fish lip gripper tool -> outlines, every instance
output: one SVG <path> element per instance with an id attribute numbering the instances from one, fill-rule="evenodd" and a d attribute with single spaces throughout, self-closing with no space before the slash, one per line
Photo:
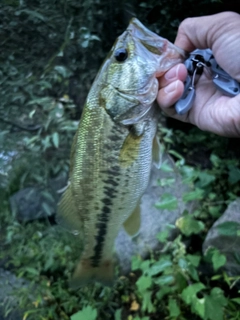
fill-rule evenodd
<path id="1" fill-rule="evenodd" d="M 209 49 L 202 50 L 200 49 L 196 49 L 191 53 L 184 63 L 188 71 L 188 75 L 185 81 L 184 86 L 184 91 L 181 98 L 177 102 L 175 105 L 175 109 L 178 115 L 182 115 L 186 114 L 191 108 L 194 102 L 195 96 L 195 84 L 197 80 L 202 73 L 204 69 L 210 74 L 213 83 L 217 89 L 227 96 L 234 97 L 240 93 L 240 84 L 219 66 L 213 55 L 213 52 Z"/>

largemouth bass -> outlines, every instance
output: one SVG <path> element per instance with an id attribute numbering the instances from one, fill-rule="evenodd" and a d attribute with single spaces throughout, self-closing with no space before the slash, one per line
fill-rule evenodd
<path id="1" fill-rule="evenodd" d="M 84 249 L 71 281 L 74 288 L 93 280 L 109 285 L 113 280 L 113 253 L 114 241 L 122 225 L 131 237 L 137 233 L 140 227 L 140 211 L 139 206 L 141 198 L 148 184 L 152 162 L 159 166 L 160 158 L 159 144 L 156 135 L 159 110 L 154 103 L 158 92 L 158 82 L 157 78 L 172 67 L 186 58 L 183 51 L 146 28 L 134 17 L 127 29 L 116 41 L 101 68 L 89 92 L 72 146 L 71 153 L 69 184 L 59 204 L 58 217 L 59 222 L 73 233 L 81 235 L 84 241 Z"/>

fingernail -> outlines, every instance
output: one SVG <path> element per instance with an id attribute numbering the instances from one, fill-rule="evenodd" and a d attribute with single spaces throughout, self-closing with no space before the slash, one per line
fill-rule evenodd
<path id="1" fill-rule="evenodd" d="M 177 84 L 177 82 L 175 81 L 169 84 L 169 85 L 164 88 L 164 92 L 166 93 L 170 93 L 175 91 Z"/>
<path id="2" fill-rule="evenodd" d="M 179 66 L 178 66 L 176 67 L 175 67 L 169 70 L 165 75 L 165 79 L 168 80 L 172 80 L 176 78 Z"/>

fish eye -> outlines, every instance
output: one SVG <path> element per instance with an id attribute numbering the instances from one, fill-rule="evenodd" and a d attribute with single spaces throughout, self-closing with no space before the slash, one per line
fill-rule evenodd
<path id="1" fill-rule="evenodd" d="M 117 50 L 116 50 L 114 55 L 116 60 L 119 62 L 122 62 L 126 60 L 128 56 L 128 51 L 126 49 L 122 48 Z"/>

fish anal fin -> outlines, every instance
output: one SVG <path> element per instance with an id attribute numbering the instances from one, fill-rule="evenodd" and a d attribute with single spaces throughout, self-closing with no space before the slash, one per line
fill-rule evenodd
<path id="1" fill-rule="evenodd" d="M 152 153 L 152 157 L 154 165 L 159 169 L 161 167 L 162 159 L 161 146 L 158 138 L 156 134 L 153 140 Z"/>
<path id="2" fill-rule="evenodd" d="M 141 224 L 140 207 L 140 203 L 138 203 L 138 204 L 132 213 L 128 218 L 123 224 L 124 228 L 128 235 L 129 235 L 132 237 L 137 235 L 140 229 Z"/>
<path id="3" fill-rule="evenodd" d="M 82 230 L 83 228 L 83 224 L 80 216 L 75 202 L 71 191 L 71 185 L 69 185 L 62 196 L 62 197 L 58 205 L 58 207 L 56 219 L 59 224 L 63 227 L 76 234 L 77 232 Z"/>
<path id="4" fill-rule="evenodd" d="M 106 286 L 112 286 L 114 281 L 114 265 L 112 260 L 111 259 L 107 259 L 100 262 L 99 266 L 93 267 L 90 259 L 81 259 L 77 266 L 75 270 L 72 278 L 69 283 L 71 288 L 76 289 L 80 287 L 96 281 Z"/>

